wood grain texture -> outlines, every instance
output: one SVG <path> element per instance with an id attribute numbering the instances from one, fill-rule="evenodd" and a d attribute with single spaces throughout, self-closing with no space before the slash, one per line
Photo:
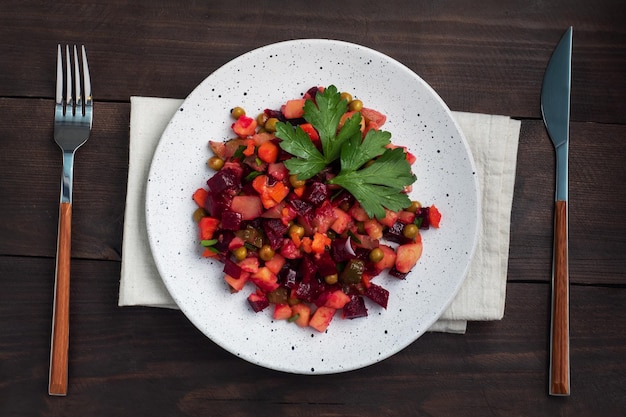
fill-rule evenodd
<path id="1" fill-rule="evenodd" d="M 566 396 L 570 395 L 569 332 L 569 285 L 568 262 L 568 232 L 567 201 L 556 201 L 555 206 L 554 250 L 552 286 L 551 345 L 550 382 L 549 392 L 552 395 L 559 395 Z"/>
<path id="2" fill-rule="evenodd" d="M 63 396 L 67 394 L 68 376 L 69 322 L 70 287 L 71 230 L 72 210 L 72 203 L 60 203 L 59 211 L 58 239 L 56 260 L 55 283 L 53 302 L 52 330 L 50 360 L 49 385 L 48 391 L 50 395 L 56 395 Z"/>
<path id="3" fill-rule="evenodd" d="M 620 360 L 626 353 L 626 322 L 613 318 L 626 316 L 626 292 L 604 287 L 572 286 L 572 352 L 572 396 L 565 402 L 554 401 L 546 395 L 549 334 L 547 324 L 550 289 L 547 283 L 510 283 L 507 289 L 507 310 L 502 322 L 470 323 L 467 335 L 427 334 L 395 356 L 368 368 L 344 374 L 313 377 L 287 374 L 256 367 L 226 352 L 199 333 L 180 312 L 150 308 L 116 308 L 120 262 L 73 260 L 73 272 L 82 279 L 73 281 L 71 302 L 72 342 L 70 346 L 70 392 L 63 400 L 48 397 L 46 390 L 49 346 L 49 309 L 53 286 L 49 276 L 54 269 L 54 260 L 0 257 L 0 276 L 13 276 L 0 294 L 0 406 L 1 415 L 48 415 L 53 416 L 110 415 L 135 417 L 139 415 L 197 416 L 210 415 L 278 415 L 395 416 L 399 415 L 538 416 L 559 411 L 571 416 L 594 415 L 599 410 L 613 417 L 626 407 L 626 363 Z"/>
<path id="4" fill-rule="evenodd" d="M 626 62 L 626 37 L 623 32 L 624 4 L 618 0 L 597 0 L 591 4 L 577 3 L 575 12 L 559 13 L 573 8 L 569 0 L 557 0 L 530 5 L 521 0 L 491 1 L 476 7 L 465 0 L 422 2 L 399 0 L 383 7 L 376 1 L 327 1 L 295 6 L 288 0 L 259 0 L 252 6 L 243 2 L 187 2 L 183 5 L 164 0 L 134 2 L 126 0 L 103 2 L 82 0 L 78 8 L 74 3 L 58 4 L 52 10 L 32 1 L 4 7 L 0 22 L 0 39 L 8 40 L 0 46 L 0 56 L 14 64 L 3 66 L 4 81 L 0 95 L 11 97 L 53 97 L 54 74 L 47 70 L 54 64 L 56 43 L 79 42 L 87 46 L 96 100 L 125 101 L 132 95 L 186 97 L 207 75 L 237 56 L 252 49 L 282 40 L 298 38 L 329 38 L 358 43 L 380 51 L 404 63 L 430 83 L 453 109 L 540 119 L 539 96 L 541 79 L 550 56 L 563 31 L 572 24 L 575 30 L 573 57 L 572 120 L 624 123 L 626 114 L 613 104 L 623 99 L 626 88 Z"/>

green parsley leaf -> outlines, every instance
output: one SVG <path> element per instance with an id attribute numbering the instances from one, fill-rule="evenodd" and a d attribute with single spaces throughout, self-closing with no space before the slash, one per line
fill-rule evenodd
<path id="1" fill-rule="evenodd" d="M 349 191 L 359 202 L 370 218 L 385 218 L 385 208 L 395 211 L 400 210 L 410 205 L 410 200 L 404 192 L 404 187 L 413 183 L 416 179 L 401 148 L 392 149 L 387 149 L 370 165 L 362 169 L 356 169 L 362 165 L 358 156 L 352 154 L 361 151 L 352 149 L 344 151 L 347 155 L 342 158 L 342 169 L 339 175 L 329 181 L 329 183 L 339 185 Z M 343 160 L 354 161 L 349 165 L 349 169 L 344 169 Z M 363 145 L 364 153 L 368 151 L 367 146 Z M 347 158 L 352 155 L 352 159 Z"/>
<path id="2" fill-rule="evenodd" d="M 337 137 L 337 130 L 341 119 L 347 110 L 347 101 L 341 99 L 336 87 L 331 85 L 322 92 L 317 94 L 315 98 L 315 103 L 310 100 L 306 101 L 304 107 L 304 119 L 313 125 L 316 129 L 320 137 L 323 152 L 327 162 L 332 162 L 338 158 L 343 140 Z"/>
<path id="3" fill-rule="evenodd" d="M 280 145 L 282 149 L 297 157 L 286 160 L 285 165 L 292 175 L 298 175 L 299 179 L 304 180 L 313 176 L 326 167 L 327 163 L 326 158 L 318 150 L 312 142 L 307 134 L 298 125 L 295 129 L 292 125 L 282 122 L 276 123 L 276 136 L 281 139 Z"/>
<path id="4" fill-rule="evenodd" d="M 381 155 L 388 149 L 384 147 L 390 143 L 391 134 L 389 132 L 370 130 L 362 141 L 360 132 L 349 140 L 341 149 L 341 171 L 354 171 L 370 160 Z"/>
<path id="5" fill-rule="evenodd" d="M 284 162 L 291 175 L 297 175 L 299 179 L 304 180 L 312 177 L 337 160 L 341 166 L 339 174 L 327 182 L 343 187 L 357 199 L 370 218 L 384 218 L 385 208 L 396 211 L 400 210 L 410 205 L 410 199 L 404 192 L 404 188 L 416 180 L 402 148 L 389 149 L 391 134 L 385 131 L 371 130 L 362 138 L 361 127 L 362 115 L 358 112 L 346 119 L 339 130 L 339 124 L 347 111 L 347 101 L 342 99 L 335 86 L 331 85 L 316 95 L 315 100 L 307 100 L 304 105 L 304 119 L 314 127 L 320 136 L 322 152 L 317 149 L 306 132 L 300 127 L 281 122 L 276 124 L 276 136 L 281 139 L 280 147 L 294 156 Z"/>

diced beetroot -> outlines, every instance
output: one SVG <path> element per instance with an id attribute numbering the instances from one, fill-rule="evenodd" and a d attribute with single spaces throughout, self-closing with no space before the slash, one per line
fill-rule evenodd
<path id="1" fill-rule="evenodd" d="M 337 218 L 334 209 L 329 201 L 325 200 L 322 204 L 315 209 L 315 213 L 312 221 L 312 225 L 316 231 L 322 233 L 326 233 L 330 228 Z"/>
<path id="2" fill-rule="evenodd" d="M 289 205 L 296 211 L 296 213 L 311 220 L 314 212 L 314 207 L 310 203 L 303 200 L 297 199 L 293 199 L 289 201 Z"/>
<path id="3" fill-rule="evenodd" d="M 307 302 L 313 302 L 319 295 L 323 289 L 322 285 L 317 279 L 313 279 L 306 283 L 302 282 L 298 283 L 295 292 L 296 296 L 300 299 Z"/>
<path id="4" fill-rule="evenodd" d="M 233 240 L 235 237 L 233 231 L 227 230 L 220 230 L 219 234 L 217 238 L 217 242 L 214 246 L 220 253 L 224 254 L 232 249 L 231 246 L 232 244 L 234 246 L 238 244 L 236 242 L 233 244 Z"/>
<path id="5" fill-rule="evenodd" d="M 402 280 L 406 279 L 406 275 L 407 277 L 408 273 L 403 273 L 397 270 L 394 265 L 394 267 L 389 270 L 389 275 Z"/>
<path id="6" fill-rule="evenodd" d="M 232 196 L 226 193 L 219 193 L 209 192 L 206 198 L 204 207 L 207 212 L 213 217 L 220 218 L 225 210 L 229 210 L 232 200 Z"/>
<path id="7" fill-rule="evenodd" d="M 363 297 L 356 295 L 350 295 L 351 300 L 342 308 L 342 317 L 345 319 L 352 319 L 362 317 L 366 317 L 368 314 Z"/>
<path id="8" fill-rule="evenodd" d="M 337 272 L 337 267 L 336 263 L 332 258 L 328 251 L 325 251 L 319 255 L 316 260 L 317 269 L 320 275 L 324 277 L 338 273 Z"/>
<path id="9" fill-rule="evenodd" d="M 249 295 L 247 299 L 254 312 L 259 312 L 268 307 L 269 306 L 269 302 L 267 298 L 264 294 L 256 292 L 258 293 L 253 293 Z"/>
<path id="10" fill-rule="evenodd" d="M 223 229 L 236 231 L 240 229 L 242 220 L 242 216 L 240 213 L 234 212 L 228 209 L 223 211 L 221 217 L 221 226 Z"/>
<path id="11" fill-rule="evenodd" d="M 388 228 L 384 234 L 384 238 L 390 241 L 401 244 L 410 243 L 411 239 L 407 238 L 403 235 L 403 231 L 405 226 L 405 224 L 397 220 L 392 227 Z"/>
<path id="12" fill-rule="evenodd" d="M 345 203 L 348 207 L 353 204 L 355 200 L 353 196 L 349 193 L 345 191 L 343 191 L 340 193 L 333 199 L 332 203 L 334 207 L 338 207 L 344 205 Z"/>
<path id="13" fill-rule="evenodd" d="M 338 237 L 332 241 L 331 246 L 331 254 L 334 261 L 338 263 L 347 261 L 350 259 L 354 258 L 354 255 L 348 251 L 347 247 L 346 249 L 347 238 Z"/>
<path id="14" fill-rule="evenodd" d="M 262 227 L 269 242 L 269 245 L 275 250 L 279 248 L 282 244 L 284 239 L 283 235 L 287 232 L 288 226 L 283 224 L 283 222 L 279 219 L 267 219 L 262 222 Z"/>
<path id="15" fill-rule="evenodd" d="M 430 208 L 428 207 L 422 207 L 416 210 L 416 221 L 421 222 L 419 225 L 420 229 L 429 229 L 430 225 L 430 218 L 429 214 Z"/>
<path id="16" fill-rule="evenodd" d="M 297 271 L 289 267 L 281 270 L 279 274 L 279 280 L 284 286 L 288 288 L 293 289 L 297 287 Z"/>
<path id="17" fill-rule="evenodd" d="M 308 88 L 310 89 L 305 93 L 304 98 L 312 100 L 314 102 L 316 102 L 316 96 L 319 90 L 321 89 L 317 86 L 313 86 L 315 87 Z"/>
<path id="18" fill-rule="evenodd" d="M 323 183 L 316 181 L 308 185 L 302 198 L 306 201 L 316 206 L 318 206 L 328 199 L 329 193 L 327 185 Z"/>
<path id="19" fill-rule="evenodd" d="M 365 291 L 364 295 L 382 307 L 386 309 L 387 307 L 388 299 L 389 295 L 389 291 L 382 287 L 371 282 L 369 286 Z"/>
<path id="20" fill-rule="evenodd" d="M 265 108 L 264 113 L 268 118 L 275 118 L 282 122 L 287 121 L 281 111 L 277 110 L 270 109 L 266 109 Z"/>
<path id="21" fill-rule="evenodd" d="M 241 275 L 242 271 L 241 267 L 234 262 L 229 258 L 226 258 L 224 263 L 224 267 L 223 272 L 228 275 L 236 279 L 239 279 Z"/>
<path id="22" fill-rule="evenodd" d="M 235 169 L 229 168 L 222 168 L 221 170 L 216 172 L 207 182 L 208 187 L 213 194 L 227 193 L 231 195 L 236 195 L 241 188 L 241 178 L 238 174 Z"/>
<path id="23" fill-rule="evenodd" d="M 315 279 L 317 271 L 316 261 L 310 256 L 303 256 L 300 266 L 299 270 L 300 274 L 299 275 L 303 283 L 307 283 Z"/>
<path id="24" fill-rule="evenodd" d="M 284 257 L 288 259 L 298 259 L 301 255 L 301 250 L 296 247 L 294 242 L 290 239 L 286 238 L 283 240 L 283 244 L 280 249 L 280 254 Z"/>

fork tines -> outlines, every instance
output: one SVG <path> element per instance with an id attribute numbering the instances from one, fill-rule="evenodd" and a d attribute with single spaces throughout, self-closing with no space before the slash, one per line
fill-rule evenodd
<path id="1" fill-rule="evenodd" d="M 81 46 L 82 68 L 82 81 L 80 75 L 80 68 L 78 51 L 75 44 L 73 48 L 73 58 L 68 44 L 65 47 L 65 78 L 63 71 L 63 61 L 61 45 L 58 45 L 57 68 L 56 99 L 56 105 L 63 107 L 63 114 L 83 116 L 89 116 L 87 109 L 92 103 L 91 83 L 88 64 L 84 45 Z M 82 90 L 85 95 L 80 95 Z M 74 76 L 72 78 L 72 71 Z"/>

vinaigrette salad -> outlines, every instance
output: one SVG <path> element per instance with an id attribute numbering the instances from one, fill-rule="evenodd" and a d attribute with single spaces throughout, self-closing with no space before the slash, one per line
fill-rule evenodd
<path id="1" fill-rule="evenodd" d="M 198 207 L 192 215 L 197 223 L 203 257 L 213 258 L 224 264 L 223 279 L 234 293 L 250 288 L 247 300 L 255 313 L 271 308 L 274 320 L 286 320 L 324 333 L 335 316 L 351 319 L 367 316 L 370 302 L 377 308 L 387 308 L 389 292 L 374 280 L 384 271 L 399 279 L 405 279 L 422 254 L 421 230 L 439 227 L 441 214 L 434 205 L 427 207 L 409 199 L 408 194 L 415 179 L 410 167 L 417 158 L 404 148 L 392 145 L 390 133 L 382 130 L 386 116 L 332 86 L 311 88 L 300 98 L 289 100 L 276 110 L 266 109 L 257 118 L 250 118 L 240 106 L 232 109 L 234 138 L 223 141 L 208 141 L 214 155 L 206 163 L 215 172 L 203 187 L 194 191 L 193 198 Z"/>

